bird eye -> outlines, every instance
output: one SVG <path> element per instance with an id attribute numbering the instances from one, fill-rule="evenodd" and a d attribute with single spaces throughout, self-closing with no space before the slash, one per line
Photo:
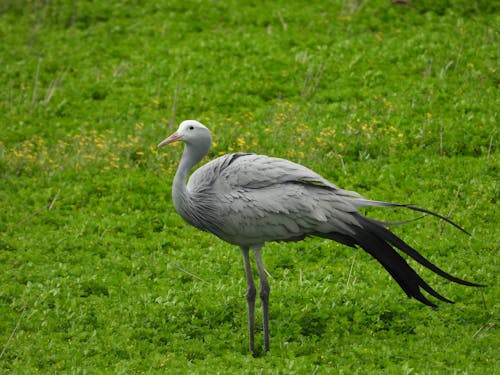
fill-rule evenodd
<path id="1" fill-rule="evenodd" d="M 192 130 L 195 128 L 192 126 L 190 126 L 189 129 Z"/>

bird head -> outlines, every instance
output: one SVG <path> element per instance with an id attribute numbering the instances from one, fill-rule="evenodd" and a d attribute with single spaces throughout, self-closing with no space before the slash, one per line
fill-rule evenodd
<path id="1" fill-rule="evenodd" d="M 196 146 L 202 146 L 208 144 L 208 148 L 210 145 L 212 140 L 210 132 L 207 127 L 195 120 L 185 120 L 180 124 L 178 129 L 172 134 L 160 143 L 157 147 L 162 147 L 168 144 L 173 143 L 179 141 Z"/>

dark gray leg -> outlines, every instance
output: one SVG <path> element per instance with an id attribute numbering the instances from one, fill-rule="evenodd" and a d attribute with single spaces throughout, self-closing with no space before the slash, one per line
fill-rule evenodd
<path id="1" fill-rule="evenodd" d="M 260 296 L 262 303 L 263 328 L 264 334 L 264 340 L 265 352 L 269 351 L 269 332 L 268 313 L 269 303 L 270 287 L 268 283 L 263 263 L 261 257 L 260 248 L 254 248 L 255 260 L 258 268 L 258 272 L 260 283 Z"/>
<path id="2" fill-rule="evenodd" d="M 247 288 L 246 295 L 248 306 L 248 320 L 249 342 L 249 350 L 254 353 L 254 314 L 255 306 L 256 290 L 253 278 L 249 256 L 249 247 L 240 247 L 243 255 L 245 272 Z"/>

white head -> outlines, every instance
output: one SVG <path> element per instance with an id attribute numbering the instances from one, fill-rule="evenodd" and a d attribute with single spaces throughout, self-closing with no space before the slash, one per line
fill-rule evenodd
<path id="1" fill-rule="evenodd" d="M 189 145 L 197 147 L 210 147 L 212 140 L 211 135 L 209 129 L 199 122 L 195 120 L 186 120 L 180 123 L 178 130 L 161 142 L 157 147 L 162 147 L 166 145 L 174 142 L 181 141 Z"/>

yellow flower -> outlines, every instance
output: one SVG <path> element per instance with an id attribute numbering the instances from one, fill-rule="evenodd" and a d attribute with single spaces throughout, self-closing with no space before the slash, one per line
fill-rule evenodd
<path id="1" fill-rule="evenodd" d="M 325 145 L 326 143 L 324 139 L 320 137 L 315 137 L 315 139 L 316 143 L 317 143 L 321 146 Z"/>
<path id="2" fill-rule="evenodd" d="M 239 136 L 236 140 L 236 142 L 238 146 L 238 147 L 242 147 L 245 146 L 246 143 L 244 138 L 240 137 Z"/>

